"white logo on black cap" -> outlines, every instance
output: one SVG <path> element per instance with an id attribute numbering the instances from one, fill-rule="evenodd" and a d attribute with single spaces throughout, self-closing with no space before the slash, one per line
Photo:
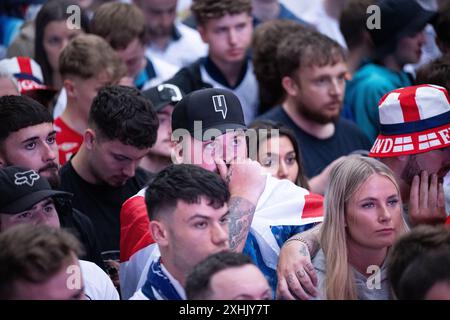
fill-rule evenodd
<path id="1" fill-rule="evenodd" d="M 14 183 L 17 185 L 20 185 L 27 184 L 31 187 L 33 186 L 35 181 L 37 181 L 40 177 L 35 171 L 31 170 L 28 171 L 15 173 L 15 179 Z"/>
<path id="2" fill-rule="evenodd" d="M 226 102 L 225 97 L 224 95 L 214 95 L 216 96 L 212 96 L 212 98 L 214 106 L 216 112 L 221 112 L 224 120 L 225 119 L 226 119 L 227 110 L 227 106 Z"/>

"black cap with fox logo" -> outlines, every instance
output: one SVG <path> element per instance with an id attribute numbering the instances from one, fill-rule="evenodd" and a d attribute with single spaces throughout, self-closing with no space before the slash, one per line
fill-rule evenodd
<path id="1" fill-rule="evenodd" d="M 195 91 L 187 95 L 176 105 L 172 115 L 172 131 L 179 129 L 186 129 L 192 136 L 198 140 L 208 140 L 212 137 L 203 134 L 209 129 L 218 129 L 223 135 L 227 130 L 246 129 L 241 103 L 236 95 L 231 91 L 225 89 L 215 88 L 208 88 Z"/>
<path id="2" fill-rule="evenodd" d="M 36 171 L 13 166 L 0 169 L 0 214 L 16 214 L 27 210 L 31 208 L 37 203 L 50 197 L 72 197 L 71 193 L 53 190 L 47 180 L 39 175 Z"/>

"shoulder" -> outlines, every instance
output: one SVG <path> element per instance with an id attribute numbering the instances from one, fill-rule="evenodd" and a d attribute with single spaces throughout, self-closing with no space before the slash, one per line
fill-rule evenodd
<path id="1" fill-rule="evenodd" d="M 107 274 L 99 267 L 94 263 L 82 260 L 79 260 L 80 264 L 81 270 L 85 284 L 85 291 L 88 296 L 93 300 L 119 300 L 119 295 L 111 280 Z"/>
<path id="2" fill-rule="evenodd" d="M 358 139 L 362 140 L 368 144 L 370 144 L 370 141 L 364 132 L 353 122 L 347 119 L 345 119 L 341 117 L 337 124 L 338 132 L 339 132 L 346 135 L 351 135 L 355 138 L 360 138 Z"/>
<path id="3" fill-rule="evenodd" d="M 281 106 L 276 106 L 274 107 L 265 113 L 259 116 L 256 120 L 279 120 L 283 118 L 284 118 L 284 112 Z"/>

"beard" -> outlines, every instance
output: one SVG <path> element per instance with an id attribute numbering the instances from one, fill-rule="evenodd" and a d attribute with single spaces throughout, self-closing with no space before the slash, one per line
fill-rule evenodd
<path id="1" fill-rule="evenodd" d="M 39 175 L 47 179 L 50 185 L 53 189 L 57 189 L 60 185 L 60 183 L 59 166 L 55 163 L 51 163 L 38 170 Z"/>
<path id="2" fill-rule="evenodd" d="M 147 41 L 151 41 L 152 39 L 164 37 L 169 37 L 171 36 L 173 32 L 173 28 L 172 27 L 168 28 L 160 27 L 152 29 L 148 27 L 146 27 L 146 33 Z"/>
<path id="3" fill-rule="evenodd" d="M 313 110 L 305 106 L 303 103 L 297 102 L 297 109 L 300 114 L 301 115 L 308 120 L 321 124 L 325 125 L 326 124 L 332 123 L 336 123 L 339 118 L 340 114 L 340 112 L 334 115 L 328 115 L 316 110 Z"/>

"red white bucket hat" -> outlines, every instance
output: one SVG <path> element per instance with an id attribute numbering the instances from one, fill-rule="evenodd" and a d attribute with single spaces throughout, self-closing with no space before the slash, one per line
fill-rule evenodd
<path id="1" fill-rule="evenodd" d="M 39 90 L 47 91 L 50 93 L 55 94 L 57 91 L 50 88 L 44 84 L 42 72 L 40 67 L 37 62 L 32 59 L 28 57 L 14 57 L 12 58 L 0 60 L 0 71 L 9 74 L 15 78 L 16 78 L 18 85 L 19 93 L 26 95 L 32 91 Z"/>
<path id="2" fill-rule="evenodd" d="M 379 103 L 380 133 L 373 145 L 368 156 L 375 157 L 392 157 L 404 155 L 422 153 L 450 146 L 450 99 L 446 89 L 439 86 L 426 84 L 401 88 L 392 91 L 384 95 Z"/>

